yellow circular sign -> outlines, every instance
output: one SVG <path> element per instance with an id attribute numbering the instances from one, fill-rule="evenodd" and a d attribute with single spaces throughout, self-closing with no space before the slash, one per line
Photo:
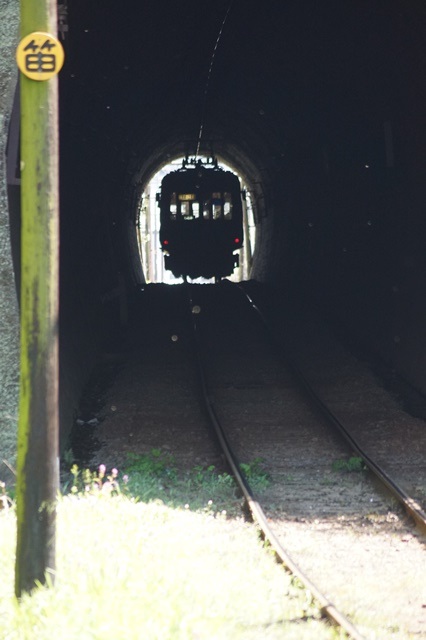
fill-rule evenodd
<path id="1" fill-rule="evenodd" d="M 64 60 L 64 51 L 62 45 L 58 39 L 50 34 L 43 32 L 33 32 L 21 40 L 17 48 L 16 55 L 17 64 L 21 72 L 30 79 L 40 81 L 48 80 L 57 74 L 63 66 Z"/>

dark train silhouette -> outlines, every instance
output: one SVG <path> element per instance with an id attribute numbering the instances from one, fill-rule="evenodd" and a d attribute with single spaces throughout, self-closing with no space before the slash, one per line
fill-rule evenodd
<path id="1" fill-rule="evenodd" d="M 216 160 L 199 161 L 184 159 L 181 168 L 166 175 L 162 180 L 160 192 L 157 197 L 160 208 L 160 240 L 165 262 L 165 268 L 176 276 L 195 278 L 199 277 L 219 279 L 230 274 L 239 263 L 239 255 L 235 252 L 243 246 L 243 223 L 241 186 L 237 175 L 219 168 Z"/>

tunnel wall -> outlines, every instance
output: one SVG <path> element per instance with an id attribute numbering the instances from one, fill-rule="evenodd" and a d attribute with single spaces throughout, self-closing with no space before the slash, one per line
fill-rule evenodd
<path id="1" fill-rule="evenodd" d="M 131 296 L 133 284 L 129 275 L 126 250 L 130 252 L 128 225 L 120 214 L 123 204 L 124 164 L 120 162 L 117 146 L 111 138 L 100 135 L 98 130 L 92 127 L 85 131 L 82 137 L 76 136 L 76 122 L 61 122 L 61 264 L 60 339 L 60 399 L 61 449 L 69 447 L 68 438 L 78 411 L 79 399 L 97 364 L 107 354 L 115 351 L 117 339 L 128 320 L 128 300 Z"/>
<path id="2" fill-rule="evenodd" d="M 426 282 L 426 225 L 424 213 L 426 197 L 426 124 L 422 114 L 426 99 L 424 87 L 419 84 L 419 70 L 425 66 L 420 56 L 414 67 L 407 64 L 406 72 L 394 90 L 401 92 L 401 100 L 387 109 L 366 97 L 362 102 L 356 94 L 360 87 L 354 86 L 352 98 L 357 110 L 342 107 L 340 118 L 342 125 L 337 135 L 323 124 L 321 140 L 312 129 L 308 136 L 299 135 L 289 147 L 288 160 L 274 183 L 275 208 L 279 202 L 283 215 L 275 215 L 274 240 L 280 239 L 283 251 L 268 253 L 268 265 L 263 271 L 267 280 L 311 302 L 312 307 L 320 308 L 342 337 L 350 337 L 350 343 L 377 355 L 420 391 L 426 393 L 426 304 L 424 295 Z"/>

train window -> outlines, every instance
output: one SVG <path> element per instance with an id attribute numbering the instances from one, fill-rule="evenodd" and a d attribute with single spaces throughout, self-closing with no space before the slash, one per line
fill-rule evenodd
<path id="1" fill-rule="evenodd" d="M 216 220 L 222 217 L 222 200 L 221 193 L 219 192 L 213 192 L 212 195 L 212 205 L 213 219 Z"/>
<path id="2" fill-rule="evenodd" d="M 194 219 L 199 219 L 200 215 L 200 207 L 198 202 L 193 202 L 192 205 L 192 214 Z"/>
<path id="3" fill-rule="evenodd" d="M 216 220 L 220 218 L 221 218 L 222 212 L 222 207 L 221 203 L 213 203 L 213 219 Z"/>
<path id="4" fill-rule="evenodd" d="M 185 201 L 181 201 L 180 204 L 180 209 L 181 215 L 183 219 L 189 219 L 192 217 L 191 214 L 190 202 Z"/>
<path id="5" fill-rule="evenodd" d="M 210 219 L 210 204 L 211 206 L 210 200 L 206 200 L 203 204 L 203 218 L 207 220 Z"/>
<path id="6" fill-rule="evenodd" d="M 224 192 L 224 216 L 225 220 L 231 220 L 232 218 L 232 194 L 228 192 Z"/>
<path id="7" fill-rule="evenodd" d="M 185 220 L 190 220 L 199 219 L 200 213 L 200 204 L 196 201 L 188 200 L 182 201 L 179 195 L 180 203 L 180 209 L 181 217 Z"/>
<path id="8" fill-rule="evenodd" d="M 170 206 L 170 219 L 172 220 L 176 220 L 177 216 L 177 211 L 176 196 L 176 192 L 171 193 Z"/>

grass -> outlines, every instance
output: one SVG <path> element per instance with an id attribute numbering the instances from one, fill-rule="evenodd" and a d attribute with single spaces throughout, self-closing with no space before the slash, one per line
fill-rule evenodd
<path id="1" fill-rule="evenodd" d="M 236 486 L 232 477 L 227 472 L 219 473 L 213 465 L 205 467 L 198 465 L 186 472 L 178 471 L 173 458 L 170 454 L 159 449 L 152 449 L 150 453 L 143 455 L 129 454 L 124 474 L 129 477 L 126 487 L 126 492 L 141 500 L 146 501 L 160 499 L 167 505 L 173 507 L 188 507 L 194 510 L 205 510 L 207 505 L 209 511 L 226 512 L 230 515 L 238 516 L 241 512 L 242 501 L 236 492 Z M 254 490 L 261 490 L 269 486 L 270 480 L 268 473 L 264 470 L 261 458 L 257 458 L 251 462 L 241 464 L 241 469 Z"/>
<path id="2" fill-rule="evenodd" d="M 16 521 L 13 507 L 0 512 L 0 639 L 5 640 L 44 640 L 59 637 L 63 640 L 95 640 L 111 636 L 119 640 L 254 640 L 338 638 L 340 633 L 318 619 L 319 613 L 309 594 L 275 562 L 274 558 L 261 544 L 255 527 L 244 522 L 240 516 L 228 517 L 238 502 L 227 475 L 215 473 L 213 468 L 196 467 L 188 474 L 180 477 L 169 458 L 155 452 L 146 458 L 129 458 L 127 485 L 119 472 L 102 470 L 95 474 L 74 470 L 67 494 L 58 500 L 57 567 L 54 588 L 40 587 L 17 603 L 13 594 L 13 581 Z M 165 501 L 146 497 L 159 491 L 163 493 Z"/>
<path id="3" fill-rule="evenodd" d="M 366 470 L 366 465 L 361 457 L 352 456 L 347 460 L 338 460 L 332 463 L 332 467 L 333 471 L 354 472 L 361 472 Z"/>

